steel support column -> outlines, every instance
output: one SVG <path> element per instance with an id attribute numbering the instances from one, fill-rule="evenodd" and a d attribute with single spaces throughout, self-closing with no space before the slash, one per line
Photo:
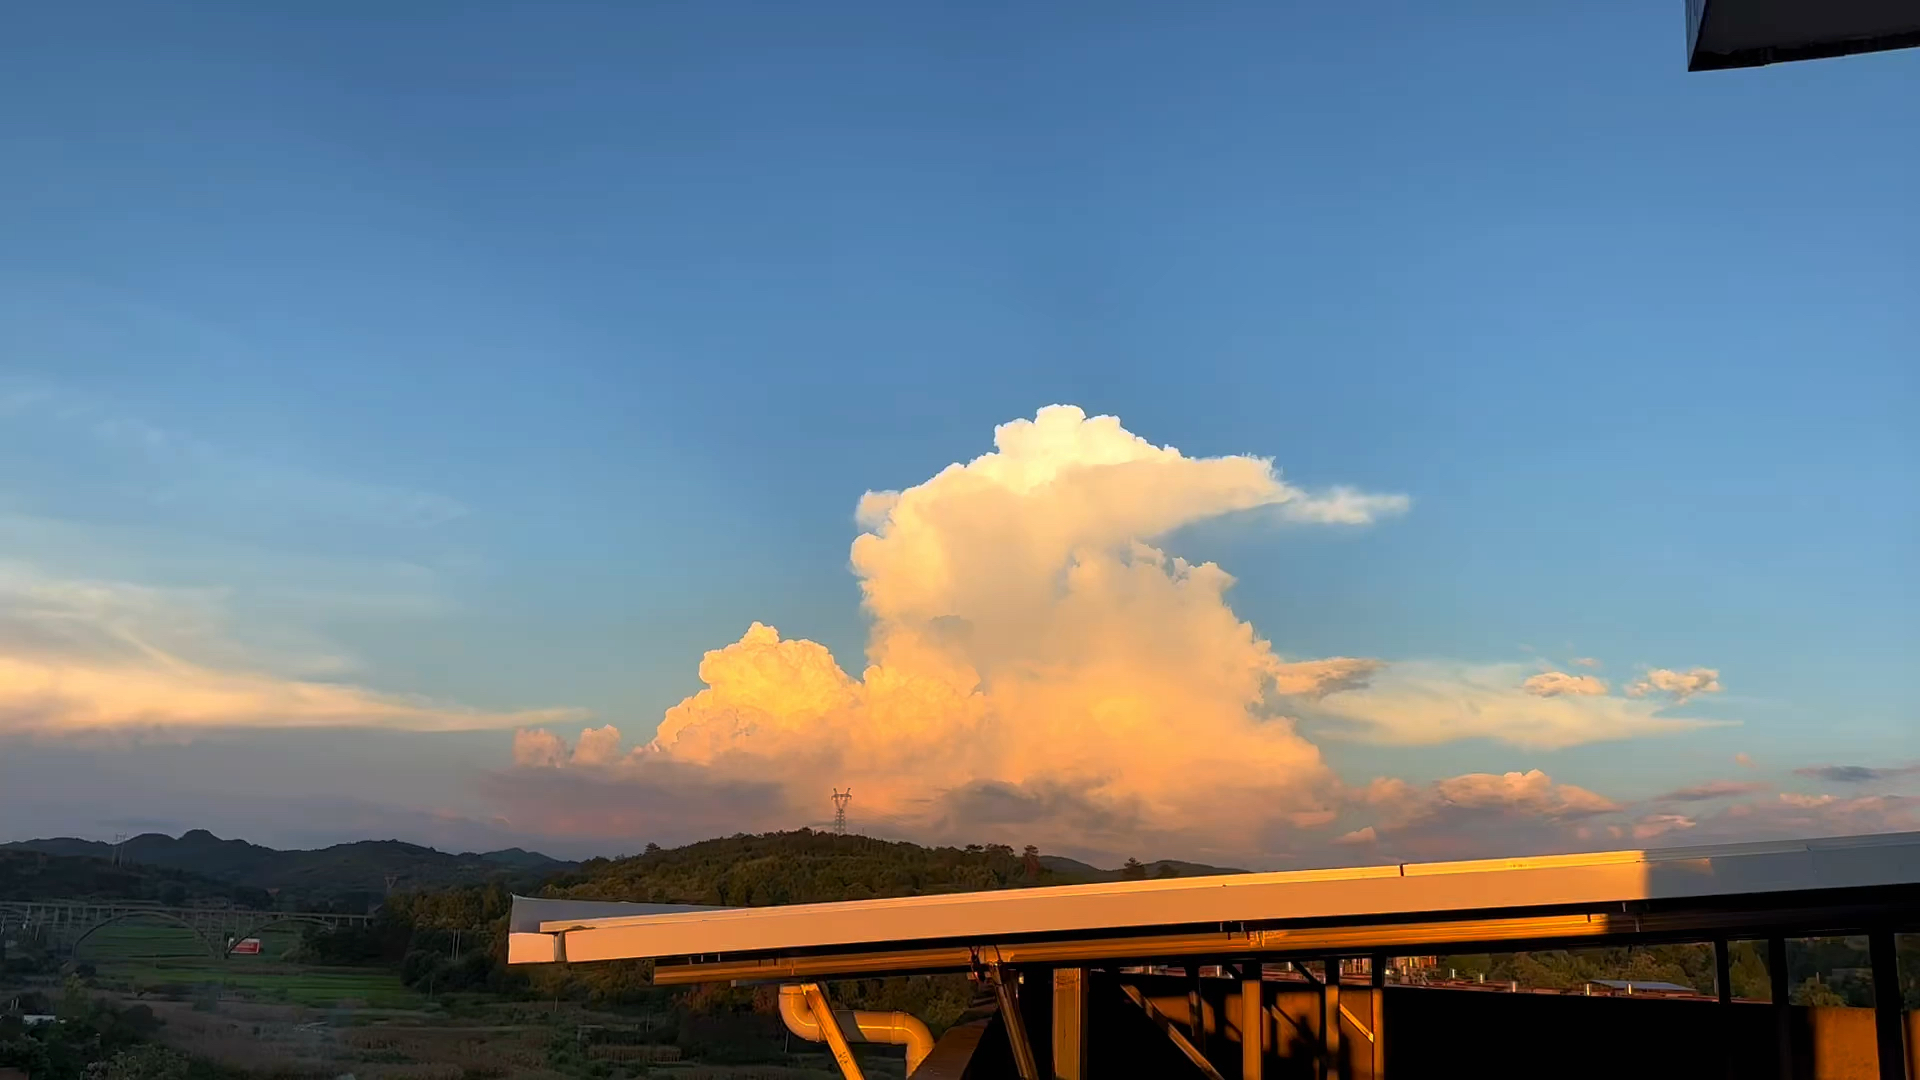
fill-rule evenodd
<path id="1" fill-rule="evenodd" d="M 1716 938 L 1712 942 L 1714 961 L 1715 991 L 1720 1008 L 1713 1029 L 1719 1041 L 1724 1073 L 1728 1080 L 1736 1080 L 1734 1054 L 1734 1036 L 1730 1006 L 1733 1000 L 1730 976 L 1730 946 L 1726 938 Z"/>
<path id="2" fill-rule="evenodd" d="M 1087 1062 L 1088 972 L 1082 968 L 1060 968 L 1053 971 L 1053 1001 L 1051 1032 L 1054 1080 L 1087 1080 Z"/>
<path id="3" fill-rule="evenodd" d="M 1869 934 L 1869 948 L 1876 1018 L 1876 1043 L 1878 1055 L 1880 1080 L 1908 1080 L 1902 995 L 1898 977 L 1895 935 L 1890 928 L 1882 928 Z"/>
<path id="4" fill-rule="evenodd" d="M 1385 1037 L 1384 1022 L 1385 1000 L 1385 979 L 1388 957 L 1376 954 L 1370 958 L 1371 1007 L 1372 1045 L 1370 1080 L 1381 1080 L 1385 1075 Z"/>
<path id="5" fill-rule="evenodd" d="M 1266 1018 L 1262 977 L 1262 965 L 1257 959 L 1243 964 L 1241 972 L 1240 1034 L 1241 1042 L 1241 1080 L 1261 1080 L 1264 1057 Z"/>
<path id="6" fill-rule="evenodd" d="M 1791 993 L 1786 939 L 1781 937 L 1768 938 L 1768 968 L 1772 1009 L 1774 1020 L 1778 1077 L 1782 1080 L 1795 1080 L 1792 1014 L 1790 1001 Z"/>
<path id="7" fill-rule="evenodd" d="M 1322 1004 L 1323 1077 L 1327 1080 L 1341 1080 L 1341 1045 L 1340 960 L 1336 957 L 1329 957 L 1323 960 L 1324 976 L 1321 984 Z"/>
<path id="8" fill-rule="evenodd" d="M 1189 977 L 1189 1000 L 1190 1038 L 1194 1045 L 1204 1056 L 1207 1052 L 1208 1046 L 1205 1021 L 1206 1004 L 1203 992 L 1201 974 L 1201 965 L 1196 962 L 1186 965 L 1186 971 Z"/>

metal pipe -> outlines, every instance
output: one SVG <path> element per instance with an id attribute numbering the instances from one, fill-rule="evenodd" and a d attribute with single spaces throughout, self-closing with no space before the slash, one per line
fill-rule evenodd
<path id="1" fill-rule="evenodd" d="M 907 1075 L 912 1075 L 932 1050 L 934 1041 L 926 1025 L 906 1012 L 831 1010 L 831 1017 L 847 1040 L 906 1046 Z M 780 988 L 780 1014 L 788 1029 L 801 1038 L 815 1042 L 829 1042 L 829 1037 L 817 1014 L 818 1005 L 808 1002 L 808 987 L 816 984 L 788 984 Z M 825 1004 L 824 994 L 820 995 L 819 1004 Z"/>

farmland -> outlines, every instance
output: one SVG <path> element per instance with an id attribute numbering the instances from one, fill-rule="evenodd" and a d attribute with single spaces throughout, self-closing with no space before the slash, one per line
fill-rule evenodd
<path id="1" fill-rule="evenodd" d="M 216 958 L 193 932 L 178 925 L 137 919 L 103 926 L 86 937 L 69 959 L 65 987 L 123 1007 L 145 1007 L 158 1022 L 151 1038 L 171 1050 L 239 1075 L 292 1080 L 540 1080 L 825 1080 L 838 1075 L 825 1055 L 809 1043 L 793 1048 L 768 1034 L 765 1023 L 693 1018 L 668 1008 L 654 1012 L 597 1010 L 572 1001 L 515 1001 L 481 992 L 436 993 L 407 987 L 391 968 L 317 965 L 302 960 L 299 928 L 273 928 L 261 934 L 262 953 Z M 904 1074 L 898 1052 L 879 1050 L 863 1053 L 867 1075 L 884 1078 Z M 0 978 L 0 998 L 24 992 L 53 996 L 63 984 L 51 974 L 9 987 Z"/>
<path id="2" fill-rule="evenodd" d="M 223 960 L 212 956 L 197 936 L 182 926 L 131 920 L 99 928 L 80 945 L 74 959 L 91 967 L 100 986 L 140 998 L 152 996 L 228 999 L 284 1003 L 316 1008 L 415 1008 L 424 1003 L 422 996 L 404 987 L 393 972 L 378 969 L 312 967 L 292 959 L 301 941 L 298 929 L 271 929 L 261 935 L 263 950 L 260 955 L 234 955 Z"/>

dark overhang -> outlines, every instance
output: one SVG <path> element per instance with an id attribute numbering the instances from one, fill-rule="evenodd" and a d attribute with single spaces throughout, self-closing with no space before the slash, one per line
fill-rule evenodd
<path id="1" fill-rule="evenodd" d="M 1739 68 L 1920 46 L 1920 0 L 1687 0 L 1688 66 L 1691 71 Z"/>

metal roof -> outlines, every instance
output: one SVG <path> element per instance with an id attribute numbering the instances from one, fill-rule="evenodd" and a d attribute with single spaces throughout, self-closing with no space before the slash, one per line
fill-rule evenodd
<path id="1" fill-rule="evenodd" d="M 728 960 L 763 966 L 764 959 L 812 952 L 923 949 L 913 956 L 896 956 L 887 970 L 965 968 L 969 951 L 990 945 L 1004 956 L 1165 955 L 1218 947 L 1222 951 L 1342 948 L 1358 954 L 1387 944 L 1599 936 L 1724 923 L 1733 916 L 1697 914 L 1708 908 L 1778 906 L 1797 896 L 1830 905 L 1838 895 L 1890 889 L 1901 891 L 1910 913 L 1920 892 L 1920 832 L 1800 841 L 1153 880 L 755 908 L 673 909 L 516 898 L 509 957 L 515 963 L 627 958 Z M 1118 933 L 1134 936 L 1099 953 L 1088 939 Z M 1696 912 L 1648 922 L 1638 911 Z M 1150 937 L 1184 930 L 1177 945 Z"/>
<path id="2" fill-rule="evenodd" d="M 1759 66 L 1773 63 L 1825 58 L 1920 45 L 1920 5 L 1911 0 L 1687 0 L 1689 71 Z"/>
<path id="3" fill-rule="evenodd" d="M 1663 981 L 1596 979 L 1584 980 L 1594 985 L 1606 986 L 1615 989 L 1644 990 L 1672 993 L 1700 994 L 1696 988 Z"/>

